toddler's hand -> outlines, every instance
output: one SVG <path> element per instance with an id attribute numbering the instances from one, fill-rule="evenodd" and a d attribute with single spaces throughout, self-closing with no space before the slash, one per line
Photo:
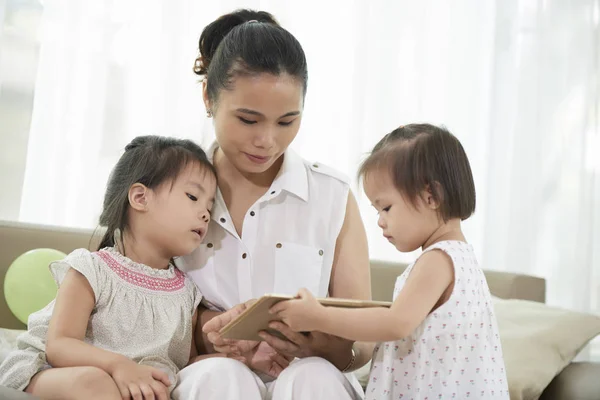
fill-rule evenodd
<path id="1" fill-rule="evenodd" d="M 135 400 L 168 400 L 168 388 L 171 383 L 166 373 L 158 369 L 144 365 L 140 365 L 130 360 L 119 362 L 112 370 L 111 375 L 120 391 L 123 398 L 126 399 L 131 398 Z"/>
<path id="2" fill-rule="evenodd" d="M 279 318 L 294 331 L 299 332 L 305 332 L 318 331 L 320 327 L 320 321 L 324 308 L 308 290 L 303 288 L 299 292 L 296 299 L 279 302 L 270 309 L 270 313 L 275 315 Z"/>

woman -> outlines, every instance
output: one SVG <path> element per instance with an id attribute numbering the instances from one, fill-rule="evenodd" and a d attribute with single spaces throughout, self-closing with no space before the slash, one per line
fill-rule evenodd
<path id="1" fill-rule="evenodd" d="M 323 165 L 308 163 L 288 148 L 299 131 L 307 85 L 307 69 L 304 51 L 296 39 L 279 25 L 270 13 L 239 10 L 219 18 L 204 29 L 200 39 L 200 56 L 196 61 L 194 72 L 203 77 L 203 95 L 208 116 L 214 119 L 216 141 L 208 152 L 217 170 L 219 186 L 208 235 L 201 247 L 191 255 L 178 261 L 178 266 L 192 277 L 204 295 L 196 337 L 200 353 L 231 350 L 216 333 L 245 306 L 234 306 L 267 293 L 296 294 L 299 288 L 306 287 L 317 296 L 370 299 L 370 276 L 366 237 L 356 201 L 346 180 L 337 172 Z M 371 357 L 372 346 L 314 332 L 306 336 L 293 332 L 284 324 L 275 327 L 287 337 L 288 342 L 267 334 L 260 345 L 243 342 L 238 347 L 252 348 L 248 356 L 248 366 L 236 360 L 220 357 L 209 358 L 189 366 L 180 373 L 180 384 L 174 393 L 174 398 L 233 399 L 357 399 L 363 397 L 362 388 L 351 374 L 343 374 L 364 365 Z"/>

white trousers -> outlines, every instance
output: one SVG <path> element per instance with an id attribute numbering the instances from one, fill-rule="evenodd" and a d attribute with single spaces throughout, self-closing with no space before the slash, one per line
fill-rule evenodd
<path id="1" fill-rule="evenodd" d="M 171 396 L 175 400 L 262 400 L 266 399 L 281 400 L 362 400 L 364 396 L 363 390 L 355 377 L 350 374 L 348 378 L 329 362 L 319 357 L 310 357 L 294 360 L 274 381 L 265 383 L 244 364 L 236 360 L 224 358 L 209 358 L 195 363 L 183 369 L 178 376 L 178 384 Z"/>

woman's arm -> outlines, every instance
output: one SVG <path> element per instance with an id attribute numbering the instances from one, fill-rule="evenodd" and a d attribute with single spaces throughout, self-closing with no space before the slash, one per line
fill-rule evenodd
<path id="1" fill-rule="evenodd" d="M 371 280 L 367 238 L 364 226 L 356 199 L 350 190 L 348 197 L 344 222 L 337 239 L 329 289 L 330 296 L 334 297 L 367 300 L 371 300 Z M 374 345 L 370 343 L 355 343 L 356 358 L 354 362 L 353 368 L 358 368 L 370 361 Z M 341 369 L 348 365 L 352 353 L 347 351 L 329 354 L 326 358 Z"/>
<path id="2" fill-rule="evenodd" d="M 95 366 L 111 374 L 115 366 L 123 362 L 131 361 L 123 356 L 109 351 L 100 349 L 84 342 L 88 321 L 95 304 L 95 298 L 94 293 L 88 281 L 81 273 L 74 269 L 69 269 L 59 289 L 49 326 L 46 347 L 46 356 L 49 364 L 56 367 Z"/>
<path id="3" fill-rule="evenodd" d="M 192 336 L 190 353 L 189 360 L 188 364 L 189 364 L 193 363 L 198 355 L 198 350 L 196 344 L 195 335 L 197 331 L 198 314 L 198 310 L 197 308 L 193 315 L 192 320 Z"/>
<path id="4" fill-rule="evenodd" d="M 201 355 L 198 354 L 198 350 L 199 346 L 196 345 L 196 340 L 195 336 L 198 332 L 198 328 L 200 324 L 198 324 L 198 308 L 193 316 L 192 321 L 192 332 L 195 334 L 192 334 L 192 338 L 190 354 L 188 365 L 202 360 L 207 358 L 218 357 L 226 357 L 226 354 L 220 353 L 205 353 Z M 211 312 L 205 309 L 204 310 L 209 313 Z M 200 329 L 201 332 L 201 326 Z"/>
<path id="5" fill-rule="evenodd" d="M 408 277 L 403 288 L 398 295 L 390 309 L 382 308 L 347 309 L 321 306 L 309 291 L 301 290 L 299 299 L 280 303 L 274 306 L 271 311 L 278 314 L 293 330 L 317 330 L 352 340 L 359 340 L 375 342 L 393 341 L 406 337 L 418 327 L 430 312 L 442 304 L 453 287 L 454 272 L 452 262 L 446 254 L 440 251 L 430 251 L 421 256 Z"/>
<path id="6" fill-rule="evenodd" d="M 208 310 L 206 307 L 201 304 L 199 304 L 196 314 L 197 322 L 194 330 L 195 334 L 194 340 L 196 347 L 197 351 L 197 355 L 202 355 L 215 353 L 216 351 L 213 345 L 208 338 L 208 333 L 203 332 L 203 328 L 206 323 L 215 317 L 223 313 L 221 312 Z"/>

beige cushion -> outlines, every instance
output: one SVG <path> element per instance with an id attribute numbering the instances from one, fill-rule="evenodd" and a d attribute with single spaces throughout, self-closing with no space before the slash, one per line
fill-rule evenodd
<path id="1" fill-rule="evenodd" d="M 537 399 L 554 377 L 562 371 L 588 342 L 600 333 L 600 316 L 569 311 L 547 306 L 541 303 L 519 300 L 504 300 L 495 298 L 495 308 L 508 378 L 511 400 L 520 400 Z"/>

